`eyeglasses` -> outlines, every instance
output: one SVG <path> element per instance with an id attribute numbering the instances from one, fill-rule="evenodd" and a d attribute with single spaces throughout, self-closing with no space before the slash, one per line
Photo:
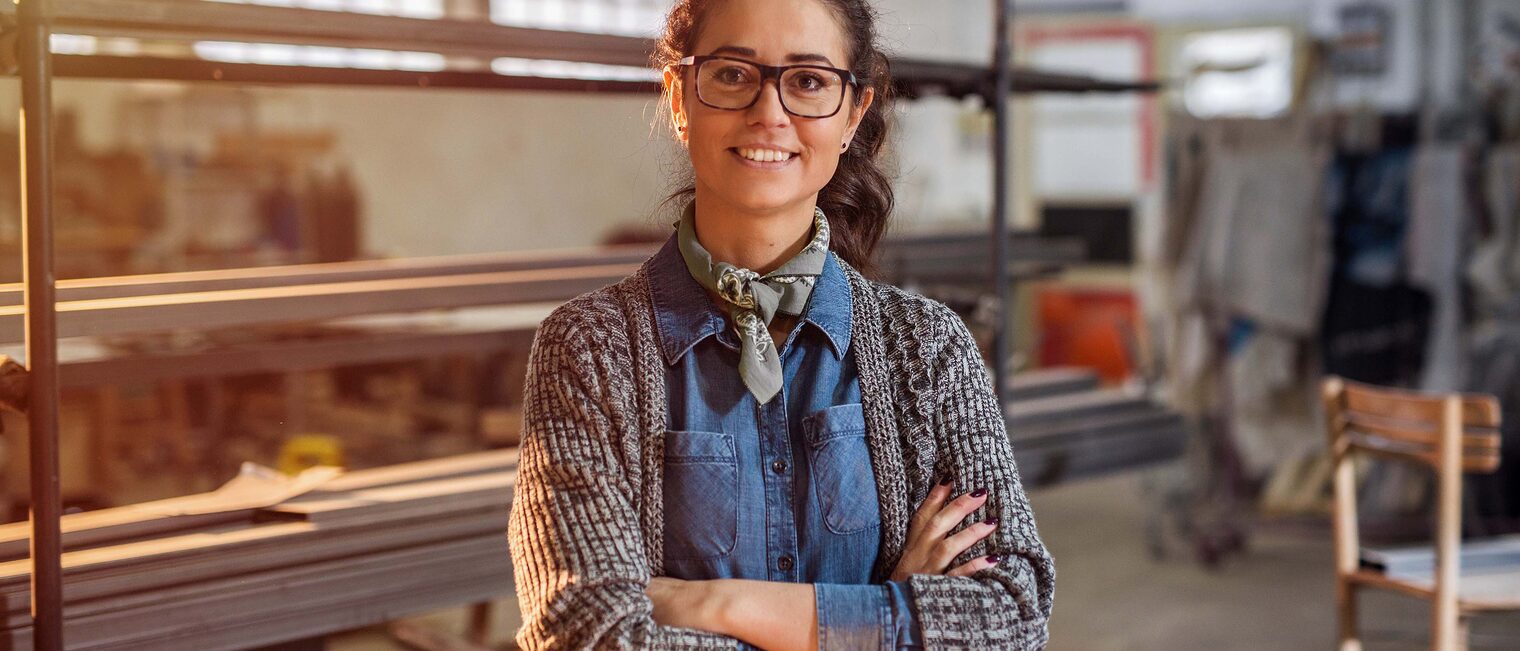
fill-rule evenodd
<path id="1" fill-rule="evenodd" d="M 683 57 L 675 66 L 692 66 L 696 68 L 695 85 L 698 99 L 706 106 L 726 110 L 745 110 L 757 103 L 765 81 L 773 77 L 777 79 L 777 87 L 783 109 L 788 113 L 802 118 L 827 118 L 836 114 L 842 106 L 846 86 L 859 87 L 855 74 L 847 70 L 811 64 L 769 66 L 738 58 L 716 55 Z"/>

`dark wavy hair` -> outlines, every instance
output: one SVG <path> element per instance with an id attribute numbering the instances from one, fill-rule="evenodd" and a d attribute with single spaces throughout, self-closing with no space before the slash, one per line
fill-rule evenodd
<path id="1" fill-rule="evenodd" d="M 861 104 L 864 88 L 875 88 L 874 100 L 863 116 L 849 148 L 842 154 L 835 175 L 820 192 L 817 203 L 828 215 L 831 228 L 831 247 L 837 256 L 866 275 L 875 276 L 874 251 L 886 228 L 894 203 L 894 195 L 890 179 L 878 158 L 888 137 L 891 111 L 894 100 L 889 60 L 877 45 L 876 12 L 866 0 L 817 0 L 835 12 L 847 41 L 848 66 L 861 84 L 853 96 L 856 107 Z M 651 60 L 655 70 L 661 70 L 692 53 L 706 17 L 720 0 L 678 0 L 669 14 Z M 684 187 L 666 198 L 665 203 L 695 194 L 695 184 L 688 181 Z M 668 110 L 670 88 L 666 87 L 662 94 L 661 111 Z"/>

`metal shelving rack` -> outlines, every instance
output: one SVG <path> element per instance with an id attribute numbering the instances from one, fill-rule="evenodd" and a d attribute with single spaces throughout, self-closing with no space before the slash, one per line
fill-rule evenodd
<path id="1" fill-rule="evenodd" d="M 488 71 L 452 70 L 422 72 L 225 63 L 187 58 L 53 55 L 49 44 L 55 28 L 74 34 L 182 41 L 211 39 L 423 51 L 484 57 L 512 57 L 645 67 L 653 42 L 645 38 L 523 28 L 448 19 L 433 20 L 184 0 L 16 0 L 0 5 L 0 23 L 17 38 L 14 72 L 21 80 L 25 332 L 29 401 L 32 545 L 32 610 L 36 649 L 62 650 L 63 635 L 58 426 L 59 392 L 51 187 L 51 83 L 54 78 L 102 78 L 263 83 L 628 93 L 657 93 L 656 82 L 568 79 L 503 75 Z M 906 59 L 892 61 L 898 92 L 903 97 L 980 95 L 995 117 L 993 238 L 990 282 L 1003 306 L 1008 304 L 1008 218 L 1010 188 L 1006 185 L 1010 128 L 1009 94 L 1033 92 L 1149 92 L 1157 84 L 1118 82 L 1014 68 L 1011 36 L 1014 0 L 994 0 L 996 35 L 993 67 Z M 1004 318 L 997 319 L 995 385 L 1001 396 L 1007 391 L 1002 361 L 1009 357 Z"/>

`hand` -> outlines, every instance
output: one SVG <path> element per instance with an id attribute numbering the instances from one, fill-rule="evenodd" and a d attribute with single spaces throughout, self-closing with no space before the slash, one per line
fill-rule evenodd
<path id="1" fill-rule="evenodd" d="M 651 577 L 646 591 L 654 605 L 653 617 L 658 624 L 718 632 L 714 616 L 716 609 L 710 582 L 685 580 L 666 577 Z"/>
<path id="2" fill-rule="evenodd" d="M 902 581 L 912 574 L 944 574 L 952 576 L 966 576 L 995 565 L 1001 560 L 996 554 L 975 558 L 947 572 L 946 568 L 955 557 L 996 529 L 997 519 L 977 522 L 953 535 L 946 535 L 969 515 L 984 504 L 988 496 L 983 488 L 979 496 L 975 490 L 947 502 L 954 488 L 948 482 L 933 487 L 911 520 L 909 528 L 906 549 L 891 577 L 891 581 Z"/>

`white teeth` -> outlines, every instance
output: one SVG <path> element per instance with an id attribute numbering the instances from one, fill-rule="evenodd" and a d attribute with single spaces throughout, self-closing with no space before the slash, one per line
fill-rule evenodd
<path id="1" fill-rule="evenodd" d="M 787 160 L 793 156 L 793 154 L 774 150 L 758 149 L 740 148 L 736 151 L 743 157 L 747 159 L 759 162 L 774 162 Z"/>

